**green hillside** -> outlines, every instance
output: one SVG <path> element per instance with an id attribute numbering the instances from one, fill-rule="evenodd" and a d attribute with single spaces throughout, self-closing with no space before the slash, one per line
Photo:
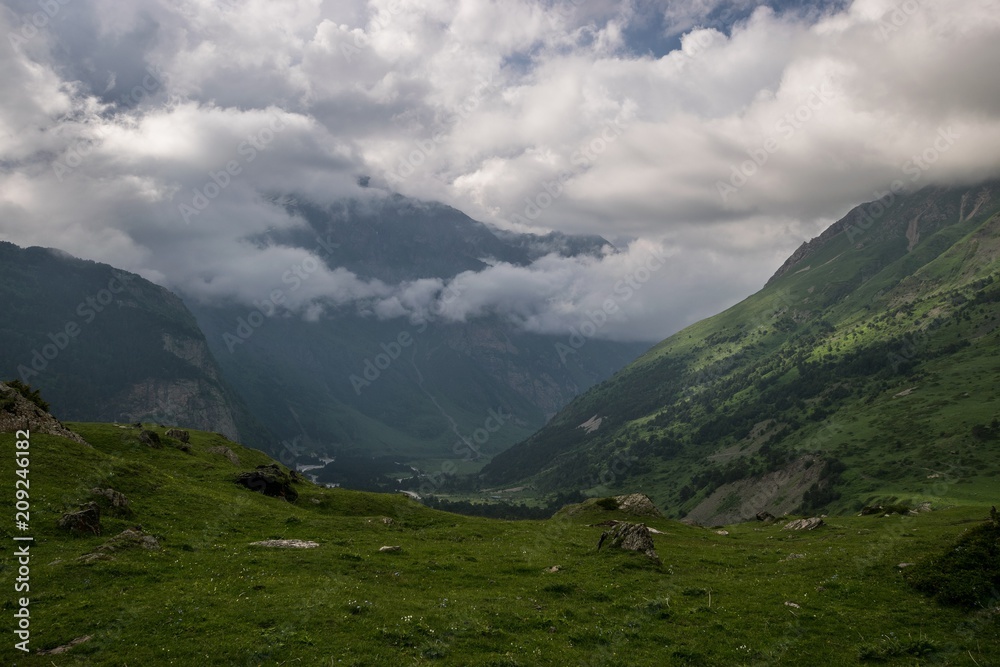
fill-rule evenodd
<path id="1" fill-rule="evenodd" d="M 295 501 L 261 495 L 233 483 L 237 475 L 269 462 L 264 455 L 208 433 L 193 432 L 187 446 L 156 427 L 160 449 L 141 443 L 139 430 L 111 425 L 72 424 L 94 448 L 56 437 L 33 435 L 30 441 L 31 558 L 30 567 L 30 655 L 14 650 L 15 636 L 8 630 L 0 662 L 17 666 L 188 665 L 453 665 L 457 666 L 612 665 L 839 665 L 990 664 L 1000 652 L 1000 625 L 987 591 L 976 589 L 982 602 L 963 607 L 934 600 L 908 584 L 966 586 L 936 569 L 963 532 L 966 546 L 991 533 L 987 507 L 963 506 L 910 516 L 836 518 L 811 533 L 783 531 L 780 523 L 735 525 L 725 534 L 664 519 L 642 518 L 663 533 L 654 538 L 662 565 L 639 553 L 595 549 L 604 527 L 590 525 L 623 515 L 597 503 L 561 513 L 549 521 L 513 523 L 463 517 L 428 510 L 401 496 L 375 495 L 294 483 Z M 101 534 L 74 534 L 56 525 L 62 515 L 96 499 L 103 505 Z M 6 627 L 19 607 L 12 589 L 18 567 L 10 547 L 0 559 Z M 307 539 L 320 545 L 308 550 L 268 549 L 250 543 L 273 539 Z M 129 508 L 115 510 L 91 489 L 112 489 L 126 495 Z M 13 498 L 14 456 L 0 458 L 0 474 Z M 0 535 L 10 545 L 19 532 L 5 520 Z M 0 449 L 15 452 L 13 434 L 0 434 Z M 974 589 L 982 574 L 975 569 L 964 572 Z M 904 560 L 918 576 L 901 575 Z M 402 548 L 383 554 L 383 545 Z"/>
<path id="2" fill-rule="evenodd" d="M 1000 370 L 1000 184 L 961 189 L 931 188 L 859 207 L 817 239 L 803 246 L 761 291 L 723 313 L 694 325 L 667 339 L 609 381 L 579 397 L 537 434 L 496 458 L 483 472 L 486 484 L 498 486 L 529 481 L 540 493 L 583 488 L 598 496 L 619 489 L 646 492 L 675 517 L 687 516 L 708 524 L 751 519 L 758 511 L 852 511 L 879 500 L 988 501 L 1000 469 L 1000 398 L 997 393 Z"/>

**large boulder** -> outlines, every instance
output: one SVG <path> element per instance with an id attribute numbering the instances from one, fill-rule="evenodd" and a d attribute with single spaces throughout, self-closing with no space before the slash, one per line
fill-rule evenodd
<path id="1" fill-rule="evenodd" d="M 659 563 L 660 559 L 656 551 L 651 532 L 645 524 L 640 524 L 621 522 L 602 534 L 598 546 L 599 551 L 605 543 L 611 548 L 619 548 L 625 550 L 641 552 L 651 559 Z"/>
<path id="2" fill-rule="evenodd" d="M 236 483 L 247 488 L 270 497 L 283 498 L 289 502 L 293 502 L 298 498 L 298 493 L 292 486 L 292 478 L 276 464 L 259 466 L 253 471 L 240 474 L 236 479 Z"/>

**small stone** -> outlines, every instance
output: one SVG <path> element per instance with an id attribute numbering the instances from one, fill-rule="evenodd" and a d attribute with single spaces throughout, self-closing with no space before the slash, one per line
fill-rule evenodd
<path id="1" fill-rule="evenodd" d="M 380 553 L 401 552 L 403 547 L 399 546 L 382 546 L 379 550 Z"/>
<path id="2" fill-rule="evenodd" d="M 556 573 L 560 571 L 561 570 L 560 566 L 555 565 L 557 566 L 552 566 L 552 567 L 545 570 L 545 572 L 550 573 Z"/>
<path id="3" fill-rule="evenodd" d="M 898 569 L 903 569 L 914 566 L 915 565 L 914 563 L 902 562 L 897 565 Z"/>
<path id="4" fill-rule="evenodd" d="M 716 533 L 717 534 L 721 536 L 727 536 L 731 533 L 725 530 L 717 530 Z"/>
<path id="5" fill-rule="evenodd" d="M 784 604 L 789 607 L 797 609 L 801 608 L 799 604 L 790 601 L 786 601 Z"/>

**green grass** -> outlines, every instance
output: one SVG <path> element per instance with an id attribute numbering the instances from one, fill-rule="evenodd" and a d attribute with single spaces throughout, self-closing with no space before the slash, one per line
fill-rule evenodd
<path id="1" fill-rule="evenodd" d="M 593 506 L 540 522 L 500 522 L 433 512 L 401 496 L 375 495 L 301 484 L 295 505 L 255 494 L 232 483 L 237 473 L 268 461 L 262 454 L 228 443 L 241 458 L 240 468 L 207 449 L 223 443 L 218 435 L 193 432 L 190 454 L 171 444 L 157 451 L 138 444 L 135 431 L 106 425 L 74 424 L 95 449 L 40 435 L 32 436 L 32 649 L 51 649 L 88 634 L 92 639 L 59 656 L 23 656 L 12 650 L 11 635 L 0 651 L 2 664 L 71 666 L 80 665 L 718 665 L 991 664 L 1000 653 L 1000 626 L 994 613 L 943 606 L 908 586 L 896 565 L 937 556 L 964 531 L 987 517 L 987 507 L 968 505 L 911 517 L 835 517 L 814 533 L 794 534 L 756 523 L 729 527 L 729 536 L 664 519 L 642 519 L 665 533 L 655 537 L 662 568 L 640 555 L 595 550 L 602 528 L 588 525 L 617 514 Z M 124 518 L 104 517 L 103 536 L 74 536 L 55 528 L 58 516 L 90 498 L 90 487 L 112 487 L 128 495 L 134 515 Z M 112 560 L 84 564 L 76 560 L 135 523 L 160 540 L 160 551 L 119 551 Z M 248 544 L 270 538 L 314 539 L 322 546 L 309 551 L 265 550 Z M 9 548 L 4 550 L 0 575 L 6 589 L 4 615 L 10 619 L 14 565 Z M 12 481 L 12 457 L 4 456 L 0 476 Z M 0 435 L 2 450 L 12 452 L 13 436 Z M 382 545 L 401 545 L 401 553 L 378 553 Z M 0 535 L 10 545 L 10 528 Z"/>

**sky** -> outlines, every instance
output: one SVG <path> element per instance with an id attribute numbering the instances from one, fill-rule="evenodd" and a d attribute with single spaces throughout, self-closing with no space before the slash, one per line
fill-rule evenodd
<path id="1" fill-rule="evenodd" d="M 370 317 L 465 319 L 500 313 L 530 331 L 563 334 L 590 320 L 596 337 L 653 342 L 758 290 L 789 254 L 859 204 L 876 198 L 898 180 L 913 190 L 932 184 L 972 184 L 1000 173 L 1000 0 L 673 1 L 535 0 L 1 0 L 0 22 L 0 238 L 25 246 L 40 245 L 125 268 L 198 300 L 236 299 L 248 305 L 266 298 L 296 266 L 313 268 L 284 303 L 293 315 L 316 319 L 353 309 Z M 619 248 L 598 258 L 543 258 L 527 268 L 498 264 L 454 279 L 390 285 L 321 265 L 322 249 L 259 243 L 262 233 L 305 226 L 280 203 L 282 197 L 300 197 L 325 206 L 344 200 L 386 197 L 390 192 L 448 204 L 485 223 L 515 231 L 601 234 Z"/>

